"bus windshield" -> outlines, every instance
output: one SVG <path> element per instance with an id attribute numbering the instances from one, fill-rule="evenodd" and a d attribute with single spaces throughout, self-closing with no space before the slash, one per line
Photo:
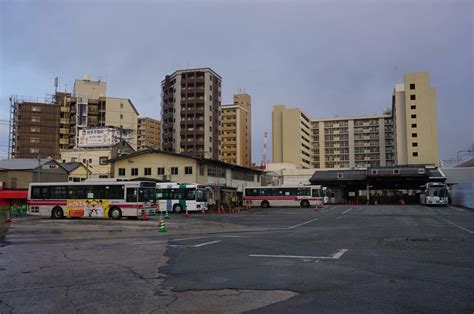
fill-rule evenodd
<path id="1" fill-rule="evenodd" d="M 447 189 L 443 187 L 435 188 L 431 187 L 433 188 L 428 189 L 427 194 L 429 196 L 447 197 L 448 197 L 448 191 Z"/>

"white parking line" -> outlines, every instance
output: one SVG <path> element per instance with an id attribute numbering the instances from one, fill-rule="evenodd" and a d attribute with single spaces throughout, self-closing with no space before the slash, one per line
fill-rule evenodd
<path id="1" fill-rule="evenodd" d="M 349 250 L 347 249 L 342 249 L 340 250 L 334 254 L 333 255 L 332 257 L 335 259 L 338 259 Z"/>
<path id="2" fill-rule="evenodd" d="M 349 208 L 349 209 L 343 212 L 342 214 L 346 214 L 348 212 L 352 210 L 352 208 Z"/>
<path id="3" fill-rule="evenodd" d="M 339 220 L 337 219 L 341 219 L 345 216 L 340 216 L 335 219 Z"/>
<path id="4" fill-rule="evenodd" d="M 207 242 L 195 245 L 192 247 L 200 247 L 208 245 L 217 243 L 221 242 L 221 240 L 217 240 L 215 241 Z"/>
<path id="5" fill-rule="evenodd" d="M 317 218 L 310 220 L 296 225 L 288 227 L 288 229 L 293 229 L 304 225 L 312 222 L 318 220 L 318 218 Z"/>
<path id="6" fill-rule="evenodd" d="M 433 209 L 429 207 L 425 206 L 424 207 L 431 211 L 433 211 Z"/>
<path id="7" fill-rule="evenodd" d="M 471 234 L 474 234 L 474 231 L 468 229 L 462 226 L 456 224 L 450 221 L 444 219 L 440 219 L 442 220 L 449 224 L 453 225 Z"/>
<path id="8" fill-rule="evenodd" d="M 249 254 L 249 257 L 258 257 L 277 258 L 282 258 L 303 259 L 318 259 L 333 260 L 337 260 L 341 258 L 343 254 L 344 254 L 349 250 L 347 249 L 342 249 L 337 252 L 331 256 L 306 256 L 286 255 L 274 255 L 254 254 Z"/>

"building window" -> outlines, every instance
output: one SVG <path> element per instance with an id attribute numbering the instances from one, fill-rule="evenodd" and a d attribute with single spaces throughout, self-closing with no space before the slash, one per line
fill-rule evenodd
<path id="1" fill-rule="evenodd" d="M 120 103 L 120 108 L 123 109 L 124 107 L 123 103 Z"/>
<path id="2" fill-rule="evenodd" d="M 31 122 L 40 122 L 40 117 L 32 117 L 31 120 Z"/>
<path id="3" fill-rule="evenodd" d="M 204 176 L 205 170 L 205 166 L 203 165 L 199 165 L 199 174 L 200 176 Z"/>
<path id="4" fill-rule="evenodd" d="M 77 157 L 72 157 L 71 160 L 71 162 L 77 162 Z"/>
<path id="5" fill-rule="evenodd" d="M 125 168 L 119 168 L 118 171 L 118 175 L 121 176 L 125 176 L 126 174 Z"/>
<path id="6" fill-rule="evenodd" d="M 412 114 L 411 117 L 411 118 L 415 119 L 416 118 L 416 114 Z"/>
<path id="7" fill-rule="evenodd" d="M 165 168 L 163 167 L 158 167 L 157 170 L 157 174 L 160 175 L 164 175 L 165 173 Z"/>
<path id="8" fill-rule="evenodd" d="M 171 175 L 178 175 L 178 167 L 171 167 Z"/>
<path id="9" fill-rule="evenodd" d="M 416 109 L 416 105 L 411 105 L 411 109 L 415 110 Z"/>
<path id="10" fill-rule="evenodd" d="M 416 95 L 410 95 L 410 100 L 416 100 Z"/>
<path id="11" fill-rule="evenodd" d="M 30 152 L 31 154 L 35 154 L 39 153 L 39 148 L 30 148 Z"/>
<path id="12" fill-rule="evenodd" d="M 418 147 L 418 146 L 417 142 L 413 142 L 412 145 L 412 147 Z"/>
<path id="13" fill-rule="evenodd" d="M 17 178 L 13 177 L 11 178 L 10 179 L 10 188 L 12 189 L 16 189 L 17 187 Z"/>
<path id="14" fill-rule="evenodd" d="M 413 152 L 412 156 L 413 154 L 413 157 L 418 157 L 418 152 Z"/>
<path id="15" fill-rule="evenodd" d="M 144 175 L 146 176 L 150 176 L 151 174 L 151 168 L 144 168 Z"/>
<path id="16" fill-rule="evenodd" d="M 123 114 L 120 114 L 120 119 L 123 119 Z"/>
<path id="17" fill-rule="evenodd" d="M 38 127 L 31 127 L 30 130 L 30 132 L 35 133 L 39 133 L 40 132 L 40 128 Z"/>
<path id="18" fill-rule="evenodd" d="M 41 108 L 39 107 L 31 107 L 31 111 L 34 112 L 41 112 Z"/>
<path id="19" fill-rule="evenodd" d="M 36 138 L 32 137 L 30 139 L 30 143 L 40 143 L 40 138 Z"/>
<path id="20" fill-rule="evenodd" d="M 412 137 L 415 138 L 417 137 L 417 133 L 412 133 Z"/>
<path id="21" fill-rule="evenodd" d="M 138 168 L 132 168 L 131 171 L 131 175 L 134 176 L 138 176 Z"/>
<path id="22" fill-rule="evenodd" d="M 186 166 L 185 169 L 185 175 L 191 175 L 192 173 L 192 166 Z"/>
<path id="23" fill-rule="evenodd" d="M 411 84 L 410 85 L 410 90 L 414 90 L 415 88 L 415 84 L 413 83 Z"/>
<path id="24" fill-rule="evenodd" d="M 90 157 L 89 162 L 90 163 L 92 163 L 92 159 Z"/>
<path id="25" fill-rule="evenodd" d="M 104 156 L 100 157 L 99 158 L 99 164 L 102 165 L 107 165 L 107 163 L 108 157 Z"/>
<path id="26" fill-rule="evenodd" d="M 417 128 L 417 124 L 415 123 L 416 124 L 412 124 L 411 127 L 413 128 Z"/>

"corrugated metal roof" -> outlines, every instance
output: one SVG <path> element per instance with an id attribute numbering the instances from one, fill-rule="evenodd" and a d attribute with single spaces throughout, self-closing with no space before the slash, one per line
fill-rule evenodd
<path id="1" fill-rule="evenodd" d="M 0 160 L 0 170 L 29 170 L 37 168 L 39 165 L 38 159 L 34 159 L 22 158 L 20 159 L 10 159 Z M 48 162 L 53 161 L 53 159 L 41 159 L 40 161 L 40 165 L 42 165 Z"/>

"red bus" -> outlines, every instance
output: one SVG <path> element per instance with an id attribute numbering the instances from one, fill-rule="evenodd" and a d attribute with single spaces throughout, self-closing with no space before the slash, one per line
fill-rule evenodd
<path id="1" fill-rule="evenodd" d="M 245 187 L 243 201 L 248 206 L 257 206 L 265 208 L 272 206 L 278 207 L 295 206 L 307 207 L 319 205 L 328 202 L 328 198 L 325 190 L 319 185 L 309 185 L 305 186 L 276 186 L 254 187 Z"/>
<path id="2" fill-rule="evenodd" d="M 145 211 L 150 215 L 155 213 L 157 208 L 156 201 L 156 183 L 149 181 L 121 181 L 106 179 L 100 180 L 89 180 L 78 182 L 36 183 L 31 183 L 28 192 L 28 214 L 53 218 L 74 217 L 105 218 L 120 219 L 123 217 L 141 217 Z"/>

